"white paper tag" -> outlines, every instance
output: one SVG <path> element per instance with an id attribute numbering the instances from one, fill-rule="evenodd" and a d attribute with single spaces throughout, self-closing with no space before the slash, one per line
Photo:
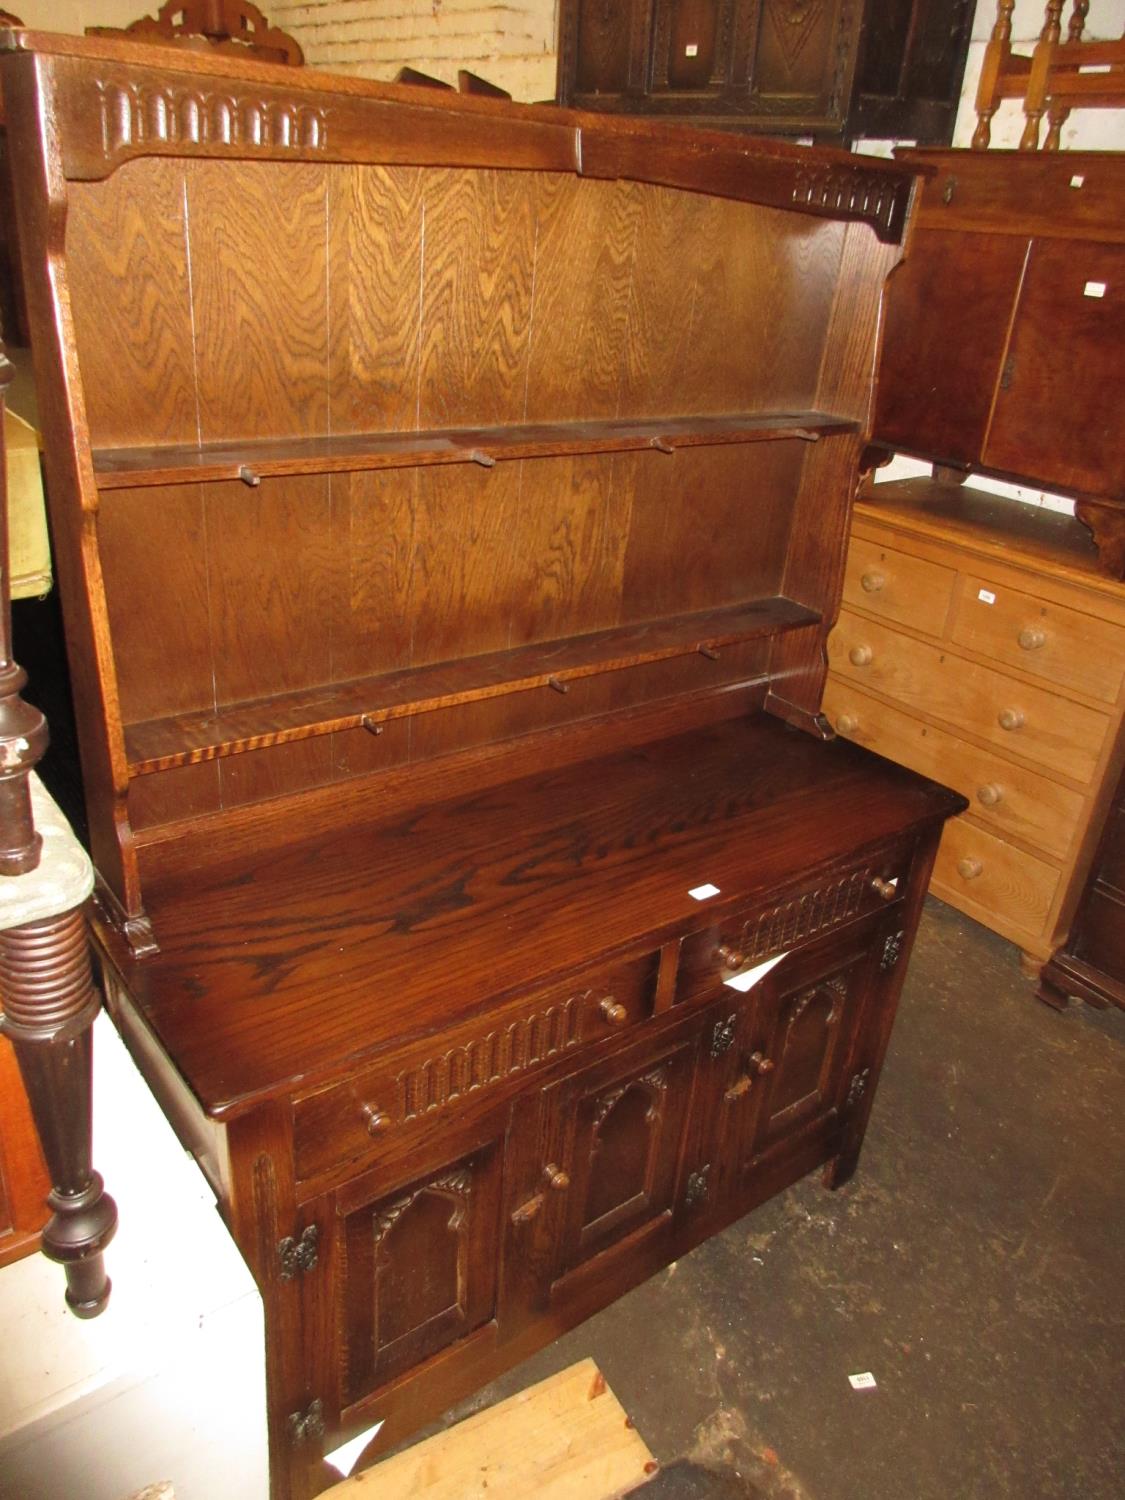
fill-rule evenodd
<path id="1" fill-rule="evenodd" d="M 750 969 L 741 972 L 724 981 L 726 986 L 740 992 L 745 993 L 757 983 L 777 964 L 787 956 L 787 952 L 782 952 Z"/>
<path id="2" fill-rule="evenodd" d="M 712 898 L 720 893 L 720 889 L 712 884 L 708 883 L 696 887 L 689 890 L 688 894 L 697 901 L 703 901 Z"/>
<path id="3" fill-rule="evenodd" d="M 695 58 L 698 54 L 698 45 L 693 43 L 685 45 L 685 56 L 689 58 Z"/>
<path id="4" fill-rule="evenodd" d="M 978 599 L 982 602 L 992 606 L 996 602 L 996 597 L 995 593 L 986 589 L 980 589 L 978 592 Z"/>
<path id="5" fill-rule="evenodd" d="M 1107 284 L 1103 282 L 1091 281 L 1087 281 L 1084 287 L 1084 296 L 1094 298 L 1103 298 L 1105 295 Z"/>
<path id="6" fill-rule="evenodd" d="M 383 1424 L 382 1420 L 324 1456 L 324 1462 L 332 1467 L 345 1479 L 349 1477 L 355 1465 L 368 1445 L 377 1434 Z"/>
<path id="7" fill-rule="evenodd" d="M 876 1382 L 875 1378 L 871 1372 L 863 1372 L 848 1376 L 850 1384 L 854 1390 L 867 1390 L 876 1388 Z"/>
<path id="8" fill-rule="evenodd" d="M 1070 179 L 1069 186 L 1073 189 L 1080 189 L 1084 184 L 1084 176 L 1080 174 L 1075 174 Z"/>

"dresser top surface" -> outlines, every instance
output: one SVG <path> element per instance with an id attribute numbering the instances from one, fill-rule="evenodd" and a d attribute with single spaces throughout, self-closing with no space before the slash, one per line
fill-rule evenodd
<path id="1" fill-rule="evenodd" d="M 357 819 L 265 857 L 252 844 L 218 868 L 207 868 L 205 838 L 179 848 L 175 861 L 155 859 L 148 887 L 160 954 L 136 962 L 110 947 L 142 1011 L 206 1110 L 221 1117 L 267 1095 L 326 1078 L 347 1061 L 426 1036 L 531 983 L 563 976 L 593 956 L 653 944 L 854 855 L 960 809 L 959 796 L 843 742 L 827 745 L 764 717 L 734 720 L 398 814 L 386 821 Z M 688 893 L 709 882 L 722 894 L 702 905 Z"/>

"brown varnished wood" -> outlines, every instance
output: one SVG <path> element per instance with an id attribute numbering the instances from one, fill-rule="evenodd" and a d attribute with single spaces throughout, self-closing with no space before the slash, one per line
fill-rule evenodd
<path id="1" fill-rule="evenodd" d="M 299 65 L 304 61 L 302 50 L 294 37 L 269 23 L 262 11 L 248 0 L 166 0 L 154 16 L 143 15 L 123 28 L 88 27 L 87 35 L 117 37 L 163 45 L 196 46 L 204 44 L 237 57 L 246 57 L 278 64 Z"/>
<path id="2" fill-rule="evenodd" d="M 0 1039 L 0 1206 L 0 1268 L 32 1253 L 40 1248 L 40 1232 L 48 1216 L 46 1198 L 50 1185 L 40 1145 L 12 1047 L 8 1040 Z"/>

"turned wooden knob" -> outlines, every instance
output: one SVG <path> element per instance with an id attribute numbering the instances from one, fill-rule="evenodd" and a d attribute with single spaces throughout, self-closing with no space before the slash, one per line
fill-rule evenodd
<path id="1" fill-rule="evenodd" d="M 1005 708 L 998 714 L 998 722 L 1001 728 L 1007 731 L 1016 731 L 1025 724 L 1025 716 L 1023 710 L 1012 708 Z"/>
<path id="2" fill-rule="evenodd" d="M 886 581 L 885 575 L 877 570 L 870 570 L 863 573 L 860 580 L 862 589 L 868 593 L 874 593 L 880 591 L 884 588 Z"/>
<path id="3" fill-rule="evenodd" d="M 975 879 L 982 873 L 983 867 L 981 861 L 968 857 L 958 860 L 957 869 L 962 878 L 969 880 Z"/>
<path id="4" fill-rule="evenodd" d="M 1031 651 L 1039 649 L 1046 643 L 1046 632 L 1040 628 L 1034 627 L 1026 627 L 1018 633 L 1017 640 L 1020 648 L 1026 651 Z"/>
<path id="5" fill-rule="evenodd" d="M 858 719 L 854 716 L 847 713 L 838 715 L 836 723 L 837 730 L 841 733 L 846 735 L 854 732 L 858 727 Z"/>
<path id="6" fill-rule="evenodd" d="M 872 647 L 862 644 L 853 647 L 849 652 L 849 661 L 855 666 L 865 666 L 871 663 L 873 656 Z"/>
<path id="7" fill-rule="evenodd" d="M 984 805 L 991 807 L 997 805 L 1002 799 L 1002 789 L 994 784 L 984 784 L 977 789 L 977 800 Z"/>
<path id="8" fill-rule="evenodd" d="M 878 877 L 874 877 L 871 882 L 872 889 L 885 901 L 894 900 L 897 894 L 897 889 L 895 885 Z"/>
<path id="9" fill-rule="evenodd" d="M 727 944 L 720 944 L 716 950 L 717 957 L 729 968 L 734 969 L 742 968 L 746 962 L 745 955 Z"/>
<path id="10" fill-rule="evenodd" d="M 567 1172 L 554 1163 L 548 1163 L 544 1169 L 544 1177 L 549 1187 L 557 1191 L 566 1190 L 570 1185 L 570 1178 Z"/>
<path id="11" fill-rule="evenodd" d="M 749 1067 L 757 1074 L 764 1075 L 774 1070 L 775 1062 L 760 1052 L 754 1052 L 748 1060 Z"/>
<path id="12" fill-rule="evenodd" d="M 363 1104 L 361 1112 L 368 1135 L 375 1136 L 384 1130 L 391 1122 L 389 1114 L 370 1104 Z"/>
<path id="13" fill-rule="evenodd" d="M 605 1019 L 614 1026 L 624 1025 L 628 1020 L 628 1011 L 624 1006 L 614 1000 L 612 996 L 606 996 L 600 1002 L 598 1008 Z"/>

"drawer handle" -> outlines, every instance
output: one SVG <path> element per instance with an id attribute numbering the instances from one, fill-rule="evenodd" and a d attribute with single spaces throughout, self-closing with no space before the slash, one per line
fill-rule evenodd
<path id="1" fill-rule="evenodd" d="M 753 1086 L 753 1079 L 747 1074 L 743 1074 L 724 1092 L 724 1101 L 728 1103 L 734 1103 L 750 1091 Z"/>
<path id="2" fill-rule="evenodd" d="M 741 969 L 745 964 L 746 960 L 745 955 L 728 945 L 720 944 L 716 950 L 716 955 L 726 967 L 733 969 Z"/>
<path id="3" fill-rule="evenodd" d="M 886 579 L 884 574 L 876 570 L 870 570 L 862 574 L 860 580 L 862 589 L 867 593 L 875 593 L 880 591 L 885 587 Z"/>
<path id="4" fill-rule="evenodd" d="M 1044 630 L 1034 627 L 1027 627 L 1021 629 L 1017 637 L 1018 645 L 1025 651 L 1033 651 L 1042 647 L 1046 641 L 1046 634 Z"/>
<path id="5" fill-rule="evenodd" d="M 628 1022 L 628 1012 L 626 1007 L 615 1001 L 612 996 L 606 996 L 599 1003 L 598 1009 L 607 1022 L 614 1026 L 622 1026 Z"/>
<path id="6" fill-rule="evenodd" d="M 544 1177 L 549 1187 L 556 1191 L 565 1191 L 570 1185 L 571 1179 L 567 1172 L 554 1163 L 548 1163 L 544 1168 Z"/>
<path id="7" fill-rule="evenodd" d="M 895 885 L 878 877 L 874 877 L 871 882 L 871 887 L 883 900 L 888 902 L 894 900 L 898 893 Z"/>
<path id="8" fill-rule="evenodd" d="M 1001 728 L 1007 731 L 1015 731 L 1024 726 L 1026 716 L 1022 710 L 1013 708 L 1005 708 L 998 714 L 998 722 Z"/>
<path id="9" fill-rule="evenodd" d="M 363 1104 L 361 1114 L 364 1120 L 367 1133 L 372 1136 L 376 1136 L 386 1129 L 391 1123 L 390 1115 L 374 1106 L 369 1104 Z"/>
<path id="10" fill-rule="evenodd" d="M 1000 803 L 1003 795 L 1002 788 L 995 784 L 984 784 L 977 789 L 977 798 L 980 803 L 988 807 L 994 807 Z"/>
<path id="11" fill-rule="evenodd" d="M 854 732 L 858 727 L 859 720 L 854 716 L 846 713 L 838 715 L 837 722 L 837 728 L 840 733 L 848 735 Z"/>
<path id="12" fill-rule="evenodd" d="M 773 1071 L 775 1067 L 775 1062 L 760 1052 L 754 1052 L 747 1061 L 751 1070 L 759 1075 L 764 1075 Z"/>
<path id="13" fill-rule="evenodd" d="M 849 661 L 856 666 L 865 666 L 870 664 L 873 659 L 873 651 L 869 645 L 862 644 L 852 647 L 849 653 Z"/>
<path id="14" fill-rule="evenodd" d="M 966 880 L 973 880 L 981 875 L 983 868 L 981 861 L 969 857 L 965 857 L 958 861 L 957 868 L 959 875 Z"/>

